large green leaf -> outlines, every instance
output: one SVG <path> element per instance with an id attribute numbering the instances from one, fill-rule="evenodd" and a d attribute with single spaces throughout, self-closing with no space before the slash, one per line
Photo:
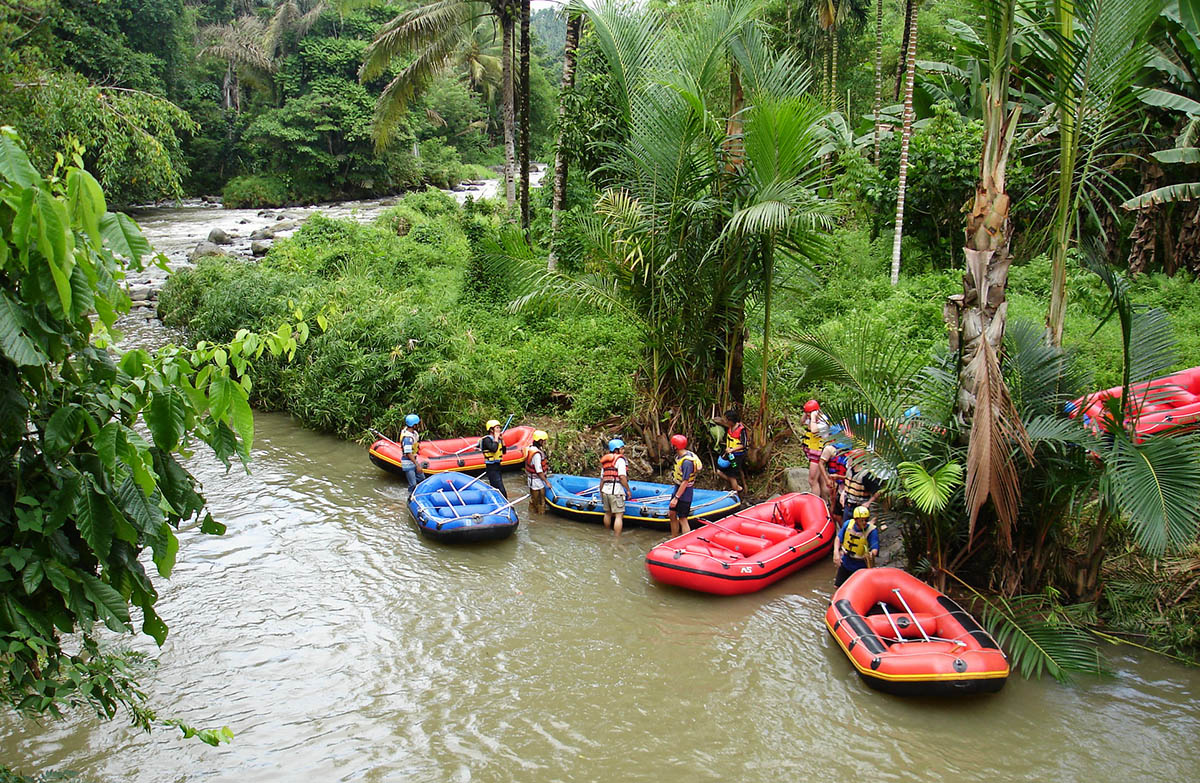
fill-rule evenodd
<path id="1" fill-rule="evenodd" d="M 1184 26 L 1193 36 L 1200 37 L 1200 0 L 1178 0 L 1178 8 L 1180 21 Z"/>
<path id="2" fill-rule="evenodd" d="M 120 510 L 136 523 L 137 528 L 150 536 L 157 535 L 163 520 L 162 511 L 154 504 L 147 497 L 137 483 L 130 478 L 126 478 L 117 489 L 117 499 Z"/>
<path id="3" fill-rule="evenodd" d="M 70 223 L 63 202 L 44 189 L 38 189 L 36 197 L 36 214 L 38 248 L 44 258 L 57 290 L 64 315 L 70 313 L 72 295 L 69 278 L 74 265 L 72 236 L 70 230 Z"/>
<path id="4" fill-rule="evenodd" d="M 149 407 L 145 412 L 144 416 L 156 446 L 165 451 L 172 451 L 179 443 L 185 430 L 186 414 L 186 405 L 180 392 L 172 388 L 154 394 Z"/>
<path id="5" fill-rule="evenodd" d="M 959 462 L 946 462 L 930 475 L 920 463 L 906 461 L 897 465 L 897 472 L 901 479 L 906 495 L 923 513 L 932 514 L 945 509 L 955 489 L 962 484 L 963 468 Z"/>
<path id="6" fill-rule="evenodd" d="M 1120 207 L 1127 210 L 1137 210 L 1160 204 L 1190 201 L 1200 196 L 1200 182 L 1189 182 L 1163 186 L 1123 202 Z"/>
<path id="7" fill-rule="evenodd" d="M 69 405 L 57 409 L 51 417 L 46 426 L 43 438 L 47 454 L 54 458 L 60 457 L 72 448 L 81 436 L 84 425 L 84 410 L 75 405 Z"/>
<path id="8" fill-rule="evenodd" d="M 143 257 L 151 255 L 153 251 L 150 245 L 134 221 L 123 213 L 107 212 L 101 220 L 100 225 L 105 244 L 114 254 L 123 258 L 135 266 L 141 266 Z"/>
<path id="9" fill-rule="evenodd" d="M 111 549 L 114 530 L 114 524 L 110 514 L 110 507 L 107 499 L 94 489 L 88 488 L 81 493 L 75 508 L 75 521 L 80 534 L 95 554 L 102 559 L 107 558 Z"/>
<path id="10" fill-rule="evenodd" d="M 165 578 L 169 577 L 174 567 L 179 547 L 178 539 L 170 525 L 164 522 L 159 527 L 159 540 L 163 543 L 154 546 L 153 559 L 160 575 Z"/>
<path id="11" fill-rule="evenodd" d="M 1189 115 L 1200 115 L 1200 103 L 1190 98 L 1158 88 L 1136 88 L 1135 92 L 1139 99 L 1147 105 L 1185 113 Z"/>
<path id="12" fill-rule="evenodd" d="M 1200 148 L 1192 147 L 1176 147 L 1151 153 L 1151 156 L 1161 163 L 1168 164 L 1193 164 L 1200 163 Z"/>
<path id="13" fill-rule="evenodd" d="M 0 177 L 23 188 L 29 188 L 41 180 L 40 176 L 16 141 L 6 133 L 0 135 Z"/>
<path id="14" fill-rule="evenodd" d="M 1068 682 L 1075 673 L 1098 675 L 1104 673 L 1095 639 L 1062 613 L 1047 610 L 1043 596 L 1019 596 L 1009 600 L 998 597 L 986 600 L 981 620 L 1005 650 L 1014 668 L 1027 678 L 1036 679 L 1047 673 L 1060 682 Z"/>
<path id="15" fill-rule="evenodd" d="M 4 293 L 0 291 L 0 350 L 18 366 L 37 366 L 45 363 L 47 358 L 28 337 L 25 333 L 26 318 L 21 308 Z"/>
<path id="16" fill-rule="evenodd" d="M 128 607 L 123 597 L 112 587 L 91 574 L 83 573 L 81 582 L 84 593 L 95 609 L 95 615 L 104 622 L 109 629 L 119 633 L 133 630 L 130 621 Z"/>

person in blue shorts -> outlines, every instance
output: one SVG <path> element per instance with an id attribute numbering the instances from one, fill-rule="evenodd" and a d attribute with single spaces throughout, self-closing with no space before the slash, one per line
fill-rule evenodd
<path id="1" fill-rule="evenodd" d="M 853 573 L 864 568 L 873 567 L 879 552 L 879 535 L 875 525 L 871 522 L 869 508 L 861 505 L 854 508 L 851 519 L 846 520 L 839 530 L 834 543 L 833 561 L 838 567 L 835 579 L 835 587 L 841 586 Z"/>
<path id="2" fill-rule="evenodd" d="M 693 495 L 693 486 L 698 473 L 703 466 L 698 456 L 687 449 L 688 443 L 686 436 L 679 434 L 671 435 L 670 442 L 675 451 L 675 461 L 672 475 L 673 481 L 672 495 L 668 511 L 668 518 L 672 537 L 688 532 L 690 528 L 688 523 Z"/>

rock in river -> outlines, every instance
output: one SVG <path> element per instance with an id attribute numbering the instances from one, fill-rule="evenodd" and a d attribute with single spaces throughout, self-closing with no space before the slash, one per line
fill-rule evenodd
<path id="1" fill-rule="evenodd" d="M 220 245 L 225 245 L 232 244 L 232 240 L 224 230 L 219 228 L 213 228 L 208 235 L 208 242 Z"/>
<path id="2" fill-rule="evenodd" d="M 251 233 L 250 238 L 252 240 L 268 240 L 274 238 L 274 230 L 267 227 L 255 230 Z"/>
<path id="3" fill-rule="evenodd" d="M 270 248 L 270 243 L 263 241 L 256 240 L 251 242 L 251 252 L 253 256 L 258 257 L 266 255 Z"/>
<path id="4" fill-rule="evenodd" d="M 219 246 L 209 241 L 200 241 L 188 256 L 188 261 L 194 261 L 202 256 L 221 255 L 226 255 L 225 251 Z"/>

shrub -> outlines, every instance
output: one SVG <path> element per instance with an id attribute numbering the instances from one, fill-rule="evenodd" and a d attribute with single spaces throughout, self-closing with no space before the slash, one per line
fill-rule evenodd
<path id="1" fill-rule="evenodd" d="M 227 182 L 222 192 L 222 203 L 227 208 L 259 208 L 285 206 L 290 201 L 288 189 L 284 182 L 274 176 L 261 174 L 235 177 Z"/>

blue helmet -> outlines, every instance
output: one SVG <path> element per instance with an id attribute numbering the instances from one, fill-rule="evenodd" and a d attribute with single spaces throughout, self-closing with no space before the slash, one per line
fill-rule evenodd
<path id="1" fill-rule="evenodd" d="M 624 447 L 624 443 L 622 439 L 618 438 L 615 438 L 608 441 L 608 449 L 610 452 L 615 451 Z"/>
<path id="2" fill-rule="evenodd" d="M 907 418 L 911 418 L 915 416 L 919 416 L 921 412 L 918 406 L 914 406 L 904 411 L 904 416 Z"/>
<path id="3" fill-rule="evenodd" d="M 719 469 L 726 469 L 730 467 L 732 463 L 726 457 L 722 456 L 717 459 L 716 463 Z"/>
<path id="4" fill-rule="evenodd" d="M 405 424 L 408 426 L 415 426 L 421 422 L 420 417 L 415 414 L 408 414 L 405 418 Z"/>
<path id="5" fill-rule="evenodd" d="M 843 428 L 839 425 L 830 425 L 829 432 L 831 436 L 837 435 L 843 432 Z"/>

